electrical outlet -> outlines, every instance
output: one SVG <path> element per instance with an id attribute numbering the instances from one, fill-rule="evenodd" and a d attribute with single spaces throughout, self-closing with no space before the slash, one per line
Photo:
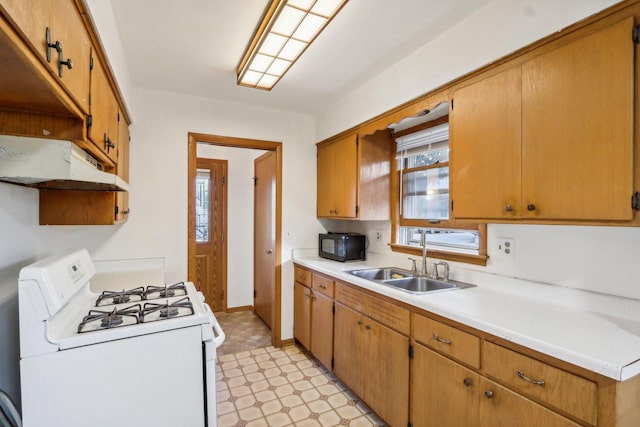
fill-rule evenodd
<path id="1" fill-rule="evenodd" d="M 497 238 L 497 247 L 499 256 L 509 257 L 511 258 L 515 256 L 515 238 L 506 238 L 500 237 L 502 238 Z"/>
<path id="2" fill-rule="evenodd" d="M 381 240 L 383 236 L 383 229 L 376 229 L 376 240 Z"/>

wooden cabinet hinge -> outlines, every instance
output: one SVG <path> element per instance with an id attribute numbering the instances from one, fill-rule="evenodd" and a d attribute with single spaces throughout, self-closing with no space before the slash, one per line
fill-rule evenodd
<path id="1" fill-rule="evenodd" d="M 90 60 L 89 67 L 90 65 L 90 70 L 93 70 L 94 68 L 94 61 L 93 56 L 90 56 Z"/>
<path id="2" fill-rule="evenodd" d="M 635 25 L 632 32 L 632 39 L 635 44 L 640 44 L 640 25 Z"/>
<path id="3" fill-rule="evenodd" d="M 454 207 L 454 202 L 452 199 L 450 203 L 451 205 L 451 210 L 453 213 Z"/>
<path id="4" fill-rule="evenodd" d="M 115 216 L 117 216 L 119 212 L 119 208 L 116 204 L 115 209 Z"/>
<path id="5" fill-rule="evenodd" d="M 355 211 L 356 215 L 360 214 L 359 213 L 359 206 L 356 206 Z"/>
<path id="6" fill-rule="evenodd" d="M 454 109 L 454 99 L 451 99 L 451 111 L 455 110 Z"/>
<path id="7" fill-rule="evenodd" d="M 332 307 L 332 314 L 336 315 L 335 314 L 335 304 L 333 304 Z"/>
<path id="8" fill-rule="evenodd" d="M 411 360 L 414 356 L 414 349 L 412 345 L 409 345 L 409 348 L 408 353 L 410 359 L 411 357 Z"/>
<path id="9" fill-rule="evenodd" d="M 637 211 L 640 210 L 640 192 L 635 192 L 634 194 L 633 192 L 631 199 L 631 203 L 632 209 Z"/>
<path id="10" fill-rule="evenodd" d="M 117 115 L 117 121 L 120 122 L 121 118 L 120 112 L 118 112 Z"/>
<path id="11" fill-rule="evenodd" d="M 92 125 L 92 115 L 90 114 L 86 116 L 86 126 L 88 130 Z"/>
<path id="12" fill-rule="evenodd" d="M 253 297 L 256 298 L 257 297 L 257 293 L 255 289 L 253 292 Z"/>
<path id="13" fill-rule="evenodd" d="M 332 356 L 331 363 L 331 368 L 333 371 L 335 364 L 335 360 Z"/>

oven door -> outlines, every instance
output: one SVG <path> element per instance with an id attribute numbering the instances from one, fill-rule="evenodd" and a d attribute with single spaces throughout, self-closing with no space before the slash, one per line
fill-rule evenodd
<path id="1" fill-rule="evenodd" d="M 218 323 L 209 305 L 203 302 L 203 303 L 210 316 L 210 325 L 203 325 L 203 358 L 204 376 L 205 380 L 204 384 L 205 388 L 204 391 L 206 416 L 205 425 L 208 427 L 217 427 L 217 410 L 216 369 L 217 348 L 225 341 L 225 335 L 222 329 Z"/>

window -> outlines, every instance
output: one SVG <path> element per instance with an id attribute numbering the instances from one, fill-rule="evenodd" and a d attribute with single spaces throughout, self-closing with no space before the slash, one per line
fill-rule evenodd
<path id="1" fill-rule="evenodd" d="M 472 262 L 484 264 L 486 257 L 484 224 L 456 223 L 450 215 L 449 172 L 449 127 L 447 114 L 448 104 L 440 104 L 445 106 L 444 113 L 428 122 L 397 133 L 395 140 L 397 145 L 396 162 L 397 205 L 394 217 L 394 227 L 396 239 L 392 246 L 392 250 L 412 253 L 420 248 L 423 234 L 426 239 L 428 247 L 434 257 L 464 261 L 470 257 Z M 434 111 L 438 110 L 442 112 L 443 108 L 439 106 Z"/>
<path id="2" fill-rule="evenodd" d="M 196 225 L 195 229 L 196 233 L 196 242 L 209 242 L 209 203 L 210 175 L 210 171 L 206 169 L 197 169 L 196 178 Z"/>

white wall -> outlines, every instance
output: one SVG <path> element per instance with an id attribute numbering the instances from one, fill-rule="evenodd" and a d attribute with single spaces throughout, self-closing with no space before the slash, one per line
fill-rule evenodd
<path id="1" fill-rule="evenodd" d="M 599 11 L 616 2 L 611 0 L 575 0 L 555 1 L 497 0 L 490 3 L 414 53 L 345 96 L 325 112 L 318 122 L 318 140 L 350 127 L 482 66 L 538 39 Z M 490 258 L 486 268 L 461 265 L 457 268 L 480 269 L 491 273 L 640 299 L 640 288 L 637 284 L 637 249 L 640 245 L 640 228 L 613 227 L 516 225 L 489 224 L 488 229 L 488 251 Z M 329 229 L 357 231 L 368 234 L 370 241 L 370 250 L 381 253 L 392 253 L 385 244 L 375 240 L 375 229 L 383 229 L 388 243 L 390 230 L 390 222 L 368 222 L 351 224 L 322 222 Z M 515 237 L 515 256 L 511 258 L 501 257 L 496 249 L 497 237 Z"/>
<path id="2" fill-rule="evenodd" d="M 258 150 L 198 144 L 197 157 L 226 160 L 228 164 L 226 184 L 227 188 L 227 234 L 225 239 L 227 246 L 227 308 L 247 306 L 253 306 L 253 242 L 254 186 L 254 159 L 265 153 L 265 150 Z"/>

